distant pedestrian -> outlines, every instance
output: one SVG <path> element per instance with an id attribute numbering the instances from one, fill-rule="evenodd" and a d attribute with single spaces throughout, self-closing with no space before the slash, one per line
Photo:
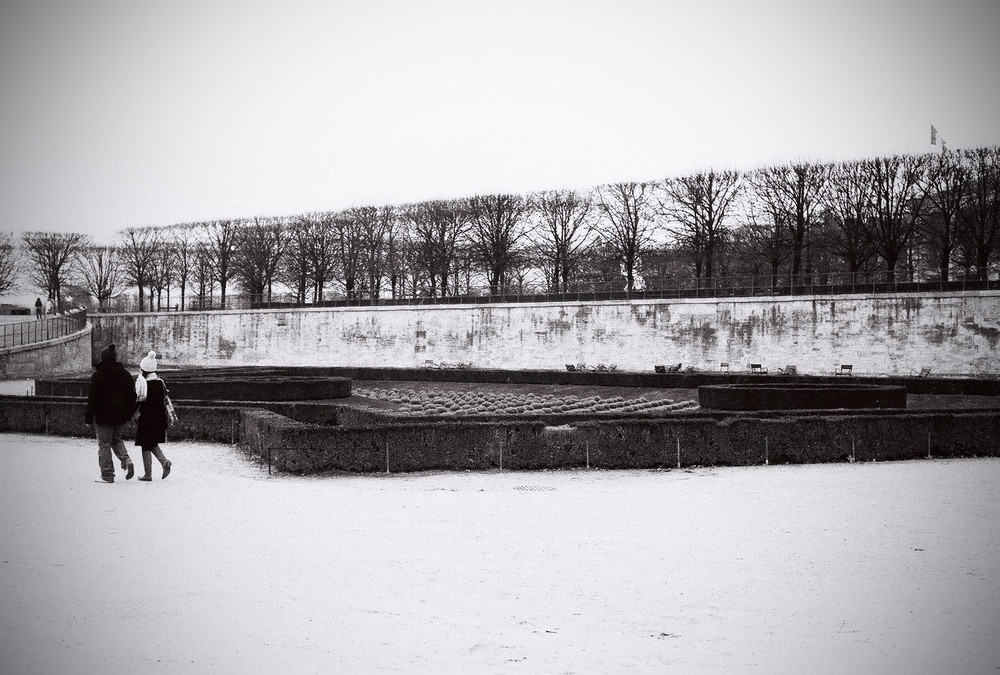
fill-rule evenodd
<path id="1" fill-rule="evenodd" d="M 165 442 L 168 423 L 165 407 L 166 388 L 164 382 L 158 378 L 156 355 L 154 351 L 150 351 L 140 362 L 141 373 L 135 384 L 135 388 L 139 413 L 135 438 L 135 444 L 141 448 L 144 473 L 138 480 L 151 482 L 152 458 L 154 455 L 162 467 L 163 480 L 170 474 L 172 462 L 164 456 L 159 444 Z"/>
<path id="2" fill-rule="evenodd" d="M 111 455 L 112 450 L 121 462 L 121 466 L 126 472 L 125 480 L 133 478 L 134 467 L 122 439 L 123 426 L 133 417 L 136 406 L 136 396 L 133 378 L 118 360 L 115 345 L 111 344 L 100 353 L 100 361 L 92 375 L 84 422 L 94 425 L 99 448 L 99 462 L 102 480 L 109 483 L 114 482 L 115 470 Z"/>
<path id="3" fill-rule="evenodd" d="M 44 311 L 46 316 L 53 313 L 53 306 L 52 297 L 48 297 L 46 302 Z"/>
<path id="4" fill-rule="evenodd" d="M 42 319 L 43 304 L 40 297 L 36 297 L 35 308 L 35 313 L 36 319 Z"/>

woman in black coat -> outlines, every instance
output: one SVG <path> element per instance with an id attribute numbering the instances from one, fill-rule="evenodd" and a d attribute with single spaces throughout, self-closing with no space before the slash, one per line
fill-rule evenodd
<path id="1" fill-rule="evenodd" d="M 143 481 L 151 481 L 152 456 L 156 457 L 162 467 L 162 478 L 167 478 L 171 469 L 171 461 L 164 456 L 159 444 L 164 443 L 168 423 L 164 403 L 166 392 L 165 384 L 156 375 L 157 364 L 154 351 L 150 351 L 140 363 L 141 374 L 136 382 L 139 415 L 135 437 L 135 444 L 141 448 L 144 473 L 138 480 Z"/>

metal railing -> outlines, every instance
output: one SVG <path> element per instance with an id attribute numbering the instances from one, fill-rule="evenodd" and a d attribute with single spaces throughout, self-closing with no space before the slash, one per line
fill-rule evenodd
<path id="1" fill-rule="evenodd" d="M 762 297 L 807 295 L 872 294 L 956 291 L 1000 290 L 1000 279 L 983 280 L 969 278 L 947 281 L 934 280 L 916 281 L 887 281 L 846 274 L 821 275 L 779 275 L 729 276 L 710 279 L 677 278 L 659 281 L 647 279 L 640 289 L 626 290 L 622 281 L 573 283 L 568 289 L 555 292 L 540 285 L 526 284 L 504 290 L 496 290 L 485 287 L 464 288 L 452 294 L 432 296 L 423 292 L 404 296 L 371 298 L 361 292 L 353 297 L 328 295 L 322 300 L 298 301 L 293 294 L 277 293 L 270 295 L 228 294 L 224 306 L 218 296 L 203 298 L 189 296 L 182 308 L 178 303 L 155 311 L 196 311 L 330 307 L 543 302 L 743 297 Z M 120 307 L 112 311 L 138 311 Z"/>
<path id="2" fill-rule="evenodd" d="M 246 295 L 229 295 L 226 300 L 226 309 L 252 309 L 275 308 L 455 304 L 628 300 L 816 295 L 907 293 L 924 292 L 1000 290 L 1000 280 L 963 279 L 951 281 L 881 281 L 830 275 L 824 278 L 751 276 L 720 277 L 710 280 L 681 279 L 631 290 L 624 289 L 620 283 L 578 283 L 568 290 L 556 292 L 529 286 L 503 291 L 493 291 L 488 288 L 473 288 L 454 295 L 432 297 L 424 295 L 413 297 L 341 297 L 301 303 L 290 297 L 272 296 L 272 300 Z M 219 298 L 192 302 L 188 309 L 221 309 Z"/>
<path id="3" fill-rule="evenodd" d="M 77 309 L 62 315 L 45 315 L 41 317 L 17 322 L 0 324 L 0 349 L 22 346 L 58 338 L 74 333 L 84 328 L 87 322 L 87 309 Z"/>

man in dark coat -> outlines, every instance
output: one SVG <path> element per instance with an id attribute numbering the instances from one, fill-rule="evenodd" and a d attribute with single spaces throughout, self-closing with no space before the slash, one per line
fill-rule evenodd
<path id="1" fill-rule="evenodd" d="M 114 482 L 115 470 L 111 455 L 112 450 L 121 462 L 122 469 L 126 470 L 126 480 L 134 476 L 134 465 L 129 457 L 121 436 L 123 427 L 133 416 L 136 406 L 136 396 L 134 380 L 128 371 L 117 360 L 115 344 L 111 344 L 100 353 L 100 362 L 92 376 L 85 416 L 85 424 L 94 425 L 99 447 L 99 462 L 102 480 L 109 483 Z"/>

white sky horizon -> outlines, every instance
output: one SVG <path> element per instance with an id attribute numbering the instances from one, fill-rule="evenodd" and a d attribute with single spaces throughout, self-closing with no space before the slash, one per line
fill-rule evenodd
<path id="1" fill-rule="evenodd" d="M 124 228 L 256 216 L 279 216 L 499 192 L 523 193 L 631 180 L 653 180 L 706 168 L 749 169 L 797 159 L 836 161 L 899 152 L 927 152 L 931 123 L 952 148 L 1000 143 L 1000 89 L 990 84 L 1000 61 L 1000 6 L 990 2 L 761 2 L 545 1 L 319 2 L 178 2 L 156 6 L 113 0 L 101 3 L 13 0 L 0 8 L 0 232 L 84 232 L 106 242 Z"/>

